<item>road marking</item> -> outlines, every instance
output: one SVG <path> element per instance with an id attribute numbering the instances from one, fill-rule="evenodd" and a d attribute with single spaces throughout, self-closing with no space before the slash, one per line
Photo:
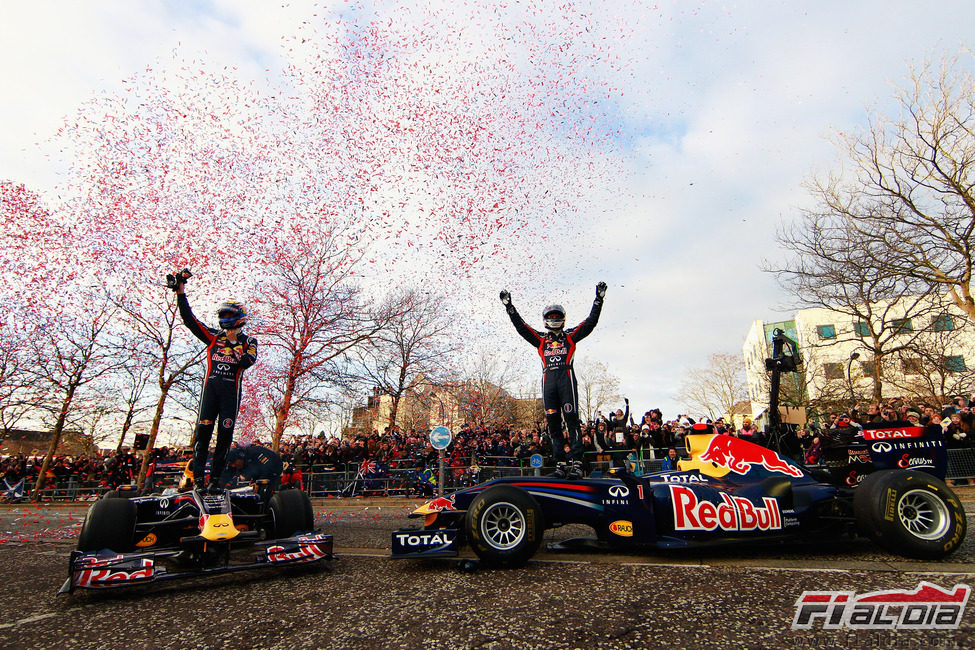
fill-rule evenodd
<path id="1" fill-rule="evenodd" d="M 975 572 L 966 572 L 944 571 L 940 572 L 934 571 L 904 571 L 903 575 L 924 575 L 943 576 L 947 575 L 970 576 L 975 576 Z"/>
<path id="2" fill-rule="evenodd" d="M 823 572 L 844 573 L 848 573 L 850 569 L 822 568 L 800 567 L 774 567 L 752 566 L 748 567 L 756 570 L 777 571 L 811 572 Z"/>
<path id="3" fill-rule="evenodd" d="M 0 624 L 0 629 L 6 629 L 40 621 L 57 616 L 57 613 L 49 613 L 45 614 L 41 614 L 19 620 L 12 623 Z"/>
<path id="4" fill-rule="evenodd" d="M 629 563 L 621 563 L 622 566 L 641 567 L 671 567 L 694 568 L 711 568 L 711 565 L 703 564 L 670 563 L 627 562 Z"/>

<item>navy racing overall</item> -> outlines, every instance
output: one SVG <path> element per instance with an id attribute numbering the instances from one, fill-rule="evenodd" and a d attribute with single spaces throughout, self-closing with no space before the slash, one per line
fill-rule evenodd
<path id="1" fill-rule="evenodd" d="M 548 431 L 553 443 L 553 457 L 556 462 L 581 460 L 583 452 L 578 407 L 578 390 L 573 361 L 577 343 L 590 334 L 597 324 L 603 302 L 602 298 L 597 296 L 588 317 L 574 328 L 555 332 L 534 330 L 526 324 L 512 304 L 506 306 L 507 312 L 518 333 L 537 350 L 543 365 L 542 388 L 543 404 Z M 566 442 L 562 427 L 563 417 L 569 438 L 570 449 L 567 459 L 564 448 Z"/>
<path id="2" fill-rule="evenodd" d="M 240 401 L 243 371 L 255 363 L 257 355 L 257 339 L 238 332 L 236 343 L 230 341 L 225 331 L 210 328 L 204 325 L 195 317 L 184 294 L 177 294 L 177 301 L 180 314 L 185 325 L 199 339 L 207 345 L 206 353 L 207 365 L 200 402 L 193 459 L 191 466 L 196 486 L 202 486 L 211 439 L 215 422 L 217 426 L 217 438 L 210 471 L 211 482 L 217 481 L 223 472 L 226 462 L 226 457 L 231 444 Z"/>

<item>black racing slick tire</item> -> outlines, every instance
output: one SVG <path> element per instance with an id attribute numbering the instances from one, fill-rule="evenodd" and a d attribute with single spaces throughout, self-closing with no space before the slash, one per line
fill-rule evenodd
<path id="1" fill-rule="evenodd" d="M 135 528 L 137 520 L 137 505 L 126 498 L 104 498 L 93 503 L 88 512 L 80 533 L 77 549 L 83 551 L 95 551 L 107 549 L 120 553 L 133 550 L 135 541 Z"/>
<path id="2" fill-rule="evenodd" d="M 486 565 L 507 568 L 522 566 L 533 556 L 539 547 L 545 530 L 542 511 L 536 500 L 527 492 L 514 486 L 498 485 L 487 489 L 474 499 L 468 509 L 464 524 L 465 535 L 473 550 Z"/>
<path id="3" fill-rule="evenodd" d="M 967 528 L 966 514 L 958 498 L 940 479 L 926 473 L 907 470 L 887 470 L 868 475 L 858 486 L 854 495 L 854 510 L 859 531 L 889 551 L 909 557 L 930 560 L 943 558 L 957 549 L 963 542 Z"/>
<path id="4" fill-rule="evenodd" d="M 292 536 L 297 532 L 311 532 L 314 528 L 314 514 L 311 502 L 307 494 L 299 490 L 284 490 L 273 495 L 269 502 L 269 507 L 273 520 L 271 536 L 275 538 L 284 538 Z"/>

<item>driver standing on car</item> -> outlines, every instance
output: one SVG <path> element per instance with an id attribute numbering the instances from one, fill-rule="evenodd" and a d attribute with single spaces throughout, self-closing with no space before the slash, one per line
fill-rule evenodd
<path id="1" fill-rule="evenodd" d="M 175 286 L 179 311 L 185 326 L 207 346 L 206 353 L 207 363 L 200 403 L 193 458 L 191 466 L 196 486 L 201 489 L 205 483 L 206 466 L 214 425 L 217 424 L 217 438 L 211 465 L 210 490 L 219 491 L 219 479 L 225 467 L 226 457 L 231 444 L 240 401 L 243 372 L 257 361 L 257 340 L 241 331 L 247 320 L 246 306 L 236 301 L 225 301 L 220 304 L 217 311 L 220 329 L 212 329 L 201 323 L 192 312 L 185 293 L 185 277 L 177 273 Z"/>
<path id="2" fill-rule="evenodd" d="M 583 476 L 582 461 L 583 448 L 578 411 L 578 390 L 573 361 L 577 343 L 592 332 L 598 321 L 607 287 L 606 282 L 599 282 L 596 287 L 596 294 L 590 314 L 582 323 L 569 330 L 564 330 L 565 310 L 561 305 L 553 304 L 545 307 L 542 314 L 546 331 L 537 331 L 527 325 L 512 304 L 510 293 L 506 290 L 500 291 L 500 298 L 517 332 L 539 352 L 543 366 L 542 391 L 544 409 L 548 431 L 553 443 L 553 456 L 557 466 L 554 476 L 558 478 L 579 478 Z M 565 451 L 566 439 L 563 433 L 563 417 L 568 437 L 568 452 Z"/>

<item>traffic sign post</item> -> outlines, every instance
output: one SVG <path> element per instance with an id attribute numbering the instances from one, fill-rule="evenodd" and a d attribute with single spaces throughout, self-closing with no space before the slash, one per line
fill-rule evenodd
<path id="1" fill-rule="evenodd" d="M 452 432 L 445 426 L 438 426 L 431 430 L 429 437 L 430 442 L 433 447 L 438 450 L 439 464 L 439 476 L 437 492 L 438 497 L 443 497 L 444 471 L 444 450 L 448 447 L 452 440 Z"/>
<path id="2" fill-rule="evenodd" d="M 535 476 L 540 476 L 541 469 L 543 465 L 544 460 L 541 454 L 533 454 L 530 458 L 530 465 L 534 468 L 534 472 Z"/>

